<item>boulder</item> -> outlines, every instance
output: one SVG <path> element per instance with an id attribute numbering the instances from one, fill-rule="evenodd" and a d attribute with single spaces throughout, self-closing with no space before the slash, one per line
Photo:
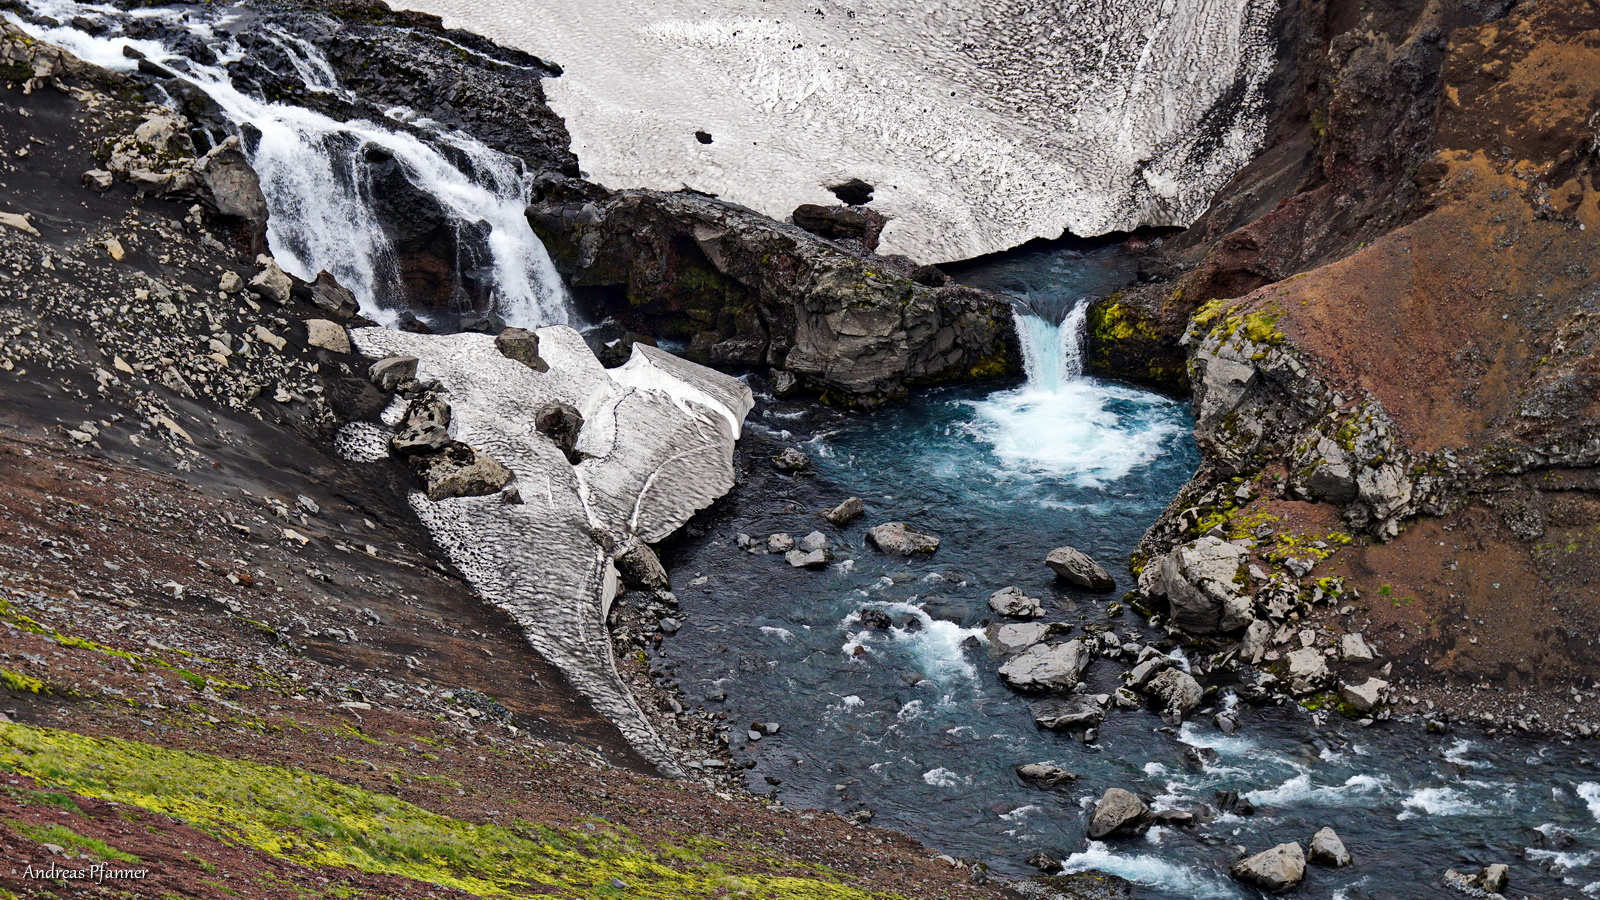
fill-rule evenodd
<path id="1" fill-rule="evenodd" d="M 892 627 L 892 620 L 888 613 L 881 608 L 871 607 L 865 607 L 858 610 L 857 614 L 863 627 L 873 630 L 886 631 Z"/>
<path id="2" fill-rule="evenodd" d="M 454 443 L 442 452 L 411 457 L 412 462 L 425 482 L 427 498 L 433 502 L 451 498 L 484 496 L 497 493 L 511 481 L 512 474 L 509 469 L 480 451 L 461 443 Z"/>
<path id="3" fill-rule="evenodd" d="M 870 252 L 876 249 L 879 236 L 887 221 L 883 216 L 870 210 L 847 207 L 827 207 L 814 204 L 802 204 L 795 209 L 792 215 L 793 224 L 804 230 L 826 238 L 843 239 L 860 241 L 864 249 Z"/>
<path id="4" fill-rule="evenodd" d="M 1143 691 L 1156 675 L 1176 665 L 1176 661 L 1169 657 L 1156 651 L 1142 657 L 1140 662 L 1124 676 L 1125 683 L 1133 689 Z"/>
<path id="5" fill-rule="evenodd" d="M 620 575 L 628 586 L 642 590 L 671 590 L 670 578 L 658 556 L 650 546 L 642 542 L 635 542 L 614 557 L 614 562 Z"/>
<path id="6" fill-rule="evenodd" d="M 254 253 L 265 252 L 269 212 L 259 178 L 242 151 L 237 136 L 230 136 L 217 145 L 194 165 L 198 198 L 217 220 L 216 224 L 234 237 L 235 243 Z"/>
<path id="7" fill-rule="evenodd" d="M 418 370 L 419 360 L 416 356 L 396 356 L 380 360 L 369 369 L 369 377 L 374 385 L 386 393 L 395 393 L 400 385 L 415 378 Z"/>
<path id="8" fill-rule="evenodd" d="M 295 285 L 292 293 L 296 298 L 311 304 L 337 318 L 346 319 L 352 318 L 359 313 L 359 306 L 353 292 L 342 286 L 332 274 L 322 270 L 311 283 Z"/>
<path id="9" fill-rule="evenodd" d="M 1207 634 L 1234 632 L 1250 622 L 1250 597 L 1242 591 L 1238 581 L 1246 560 L 1246 553 L 1241 547 L 1214 537 L 1204 537 L 1179 547 L 1161 561 L 1162 587 L 1171 607 L 1173 623 L 1190 633 Z"/>
<path id="10" fill-rule="evenodd" d="M 1389 685 L 1386 681 L 1376 678 L 1370 678 L 1360 684 L 1342 684 L 1339 689 L 1339 697 L 1360 713 L 1370 713 L 1385 701 Z"/>
<path id="11" fill-rule="evenodd" d="M 331 321 L 322 319 L 310 319 L 305 322 L 308 345 L 342 355 L 351 353 L 351 346 L 348 334 L 343 326 Z"/>
<path id="12" fill-rule="evenodd" d="M 1036 724 L 1046 729 L 1076 733 L 1098 726 L 1103 720 L 1107 711 L 1106 706 L 1100 699 L 1086 694 L 1074 694 L 1064 698 L 1047 700 L 1033 704 L 1032 710 Z"/>
<path id="13" fill-rule="evenodd" d="M 1342 840 L 1332 828 L 1324 827 L 1313 836 L 1309 844 L 1309 859 L 1313 863 L 1336 868 L 1351 865 L 1352 859 Z"/>
<path id="14" fill-rule="evenodd" d="M 1366 643 L 1362 634 L 1358 633 L 1352 633 L 1341 636 L 1340 641 L 1341 656 L 1346 660 L 1360 662 L 1370 661 L 1374 660 L 1374 655 Z"/>
<path id="15" fill-rule="evenodd" d="M 1480 874 L 1480 881 L 1484 889 L 1492 894 L 1502 894 L 1507 886 L 1509 874 L 1509 867 L 1504 864 L 1491 864 L 1483 869 Z"/>
<path id="16" fill-rule="evenodd" d="M 1071 627 L 1060 623 L 1031 623 L 1014 623 L 992 626 L 988 629 L 988 637 L 992 646 L 1003 654 L 1014 654 L 1040 643 L 1056 633 L 1068 633 Z"/>
<path id="17" fill-rule="evenodd" d="M 885 523 L 867 531 L 867 540 L 881 551 L 902 556 L 926 555 L 934 553 L 940 545 L 940 539 L 931 535 L 913 531 L 904 523 Z"/>
<path id="18" fill-rule="evenodd" d="M 1013 687 L 1024 691 L 1069 690 L 1079 683 L 1092 658 L 1080 639 L 1056 645 L 1044 644 L 1034 645 L 1004 664 L 999 671 L 1000 677 Z"/>
<path id="19" fill-rule="evenodd" d="M 772 460 L 774 468 L 781 472 L 792 473 L 797 473 L 808 470 L 811 465 L 811 460 L 806 454 L 799 450 L 791 447 L 786 449 Z"/>
<path id="20" fill-rule="evenodd" d="M 586 458 L 577 448 L 584 422 L 582 414 L 574 407 L 562 401 L 549 401 L 535 413 L 534 424 L 537 431 L 552 441 L 571 463 L 576 464 Z"/>
<path id="21" fill-rule="evenodd" d="M 1050 788 L 1076 781 L 1080 776 L 1061 767 L 1045 763 L 1029 763 L 1017 767 L 1015 771 L 1020 778 L 1033 785 L 1044 788 Z"/>
<path id="22" fill-rule="evenodd" d="M 1325 687 L 1330 681 L 1332 676 L 1327 667 L 1324 655 L 1315 648 L 1305 647 L 1290 652 L 1286 656 L 1290 692 L 1297 696 L 1313 693 Z"/>
<path id="23" fill-rule="evenodd" d="M 495 338 L 495 347 L 504 356 L 522 363 L 534 371 L 542 373 L 549 371 L 549 364 L 539 356 L 539 339 L 537 334 L 520 328 L 506 328 Z"/>
<path id="24" fill-rule="evenodd" d="M 1250 857 L 1233 867 L 1231 873 L 1234 878 L 1242 882 L 1272 893 L 1283 893 L 1296 887 L 1304 877 L 1305 867 L 1304 851 L 1298 841 L 1279 845 Z"/>
<path id="25" fill-rule="evenodd" d="M 1046 557 L 1046 565 L 1053 570 L 1058 577 L 1080 587 L 1099 592 L 1109 591 L 1115 589 L 1115 581 L 1104 569 L 1086 555 L 1071 547 L 1062 547 L 1051 551 Z"/>
<path id="26" fill-rule="evenodd" d="M 859 497 L 851 497 L 825 513 L 825 518 L 829 523 L 839 527 L 846 526 L 860 518 L 864 513 L 864 503 Z"/>
<path id="27" fill-rule="evenodd" d="M 1002 615 L 1020 618 L 1036 618 L 1043 615 L 1045 611 L 1040 600 L 1028 596 L 1018 587 L 1010 586 L 1001 589 L 990 596 L 988 603 L 990 608 L 995 612 Z"/>
<path id="28" fill-rule="evenodd" d="M 813 531 L 801 539 L 798 544 L 799 549 L 808 553 L 828 549 L 829 543 L 827 537 L 820 532 Z"/>
<path id="29" fill-rule="evenodd" d="M 784 533 L 778 533 L 769 536 L 767 540 L 767 549 L 769 553 L 787 553 L 795 548 L 795 542 L 791 535 Z"/>
<path id="30" fill-rule="evenodd" d="M 451 407 L 435 394 L 428 394 L 411 402 L 396 434 L 391 440 L 391 447 L 398 455 L 409 456 L 435 453 L 444 450 L 454 442 L 448 431 L 451 418 Z"/>
<path id="31" fill-rule="evenodd" d="M 92 169 L 82 173 L 81 182 L 87 187 L 100 192 L 105 192 L 114 186 L 114 177 L 111 172 L 101 169 Z"/>
<path id="32" fill-rule="evenodd" d="M 260 272 L 249 282 L 248 289 L 259 297 L 278 305 L 285 305 L 291 300 L 294 285 L 291 277 L 279 267 L 273 258 L 261 254 L 256 261 L 257 265 L 262 267 Z"/>
<path id="33" fill-rule="evenodd" d="M 788 551 L 785 555 L 786 561 L 794 568 L 820 569 L 825 568 L 832 560 L 833 556 L 831 552 L 824 548 L 810 550 L 797 549 Z"/>
<path id="34" fill-rule="evenodd" d="M 1090 839 L 1097 840 L 1111 836 L 1127 836 L 1142 833 L 1153 820 L 1153 815 L 1147 804 L 1137 796 L 1121 788 L 1109 788 L 1097 802 L 1086 833 Z"/>
<path id="35" fill-rule="evenodd" d="M 1268 648 L 1268 643 L 1273 630 L 1270 622 L 1260 619 L 1252 618 L 1246 629 L 1240 645 L 1239 659 L 1253 665 L 1260 662 Z"/>
<path id="36" fill-rule="evenodd" d="M 1173 665 L 1153 677 L 1144 687 L 1144 692 L 1155 700 L 1163 709 L 1180 717 L 1186 716 L 1199 706 L 1204 693 L 1197 681 L 1190 675 Z"/>

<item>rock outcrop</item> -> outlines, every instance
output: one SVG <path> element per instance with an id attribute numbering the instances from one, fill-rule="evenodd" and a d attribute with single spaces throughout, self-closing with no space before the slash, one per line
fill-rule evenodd
<path id="1" fill-rule="evenodd" d="M 527 215 L 564 274 L 593 307 L 639 331 L 689 342 L 690 357 L 718 365 L 768 366 L 791 373 L 806 387 L 845 404 L 870 407 L 903 397 L 907 388 L 947 381 L 996 377 L 1018 369 L 1008 302 L 996 295 L 955 285 L 932 288 L 911 281 L 887 260 L 856 254 L 795 226 L 777 223 L 745 208 L 697 194 L 626 191 L 609 194 L 580 182 L 548 178 Z"/>

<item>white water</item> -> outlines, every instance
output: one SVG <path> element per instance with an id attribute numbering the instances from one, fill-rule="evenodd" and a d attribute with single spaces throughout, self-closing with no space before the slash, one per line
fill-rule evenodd
<path id="1" fill-rule="evenodd" d="M 975 436 L 992 447 L 1008 476 L 1065 478 L 1083 487 L 1097 487 L 1116 481 L 1158 458 L 1182 426 L 1173 404 L 1165 398 L 1083 375 L 1083 330 L 1089 303 L 1086 298 L 1073 306 L 1059 325 L 1026 311 L 1012 314 L 1024 355 L 1027 384 L 1012 391 L 999 392 L 973 404 L 978 416 L 972 426 Z"/>
<path id="2" fill-rule="evenodd" d="M 46 29 L 18 21 L 31 35 L 56 44 L 97 65 L 128 71 L 137 65 L 121 51 L 131 45 L 154 60 L 185 69 L 184 77 L 214 100 L 235 129 L 254 131 L 260 138 L 243 142 L 260 179 L 270 212 L 267 238 L 271 252 L 284 269 L 307 281 L 327 270 L 356 295 L 364 314 L 381 323 L 394 324 L 404 297 L 393 245 L 374 213 L 365 151 L 376 146 L 396 158 L 412 185 L 437 199 L 460 236 L 465 227 L 481 231 L 486 224 L 491 310 L 512 326 L 531 328 L 569 322 L 567 293 L 548 255 L 523 216 L 529 199 L 529 180 L 514 160 L 461 133 L 439 133 L 433 138 L 466 160 L 460 167 L 436 147 L 410 134 L 367 121 L 340 122 L 308 109 L 260 100 L 236 88 L 224 69 L 181 60 L 154 41 L 93 36 L 66 27 Z M 251 25 L 284 51 L 297 75 L 313 90 L 343 94 L 332 67 L 318 48 L 290 34 L 257 23 Z M 198 22 L 184 12 L 149 11 L 209 39 L 223 60 L 241 58 L 245 53 L 230 37 L 213 38 L 228 19 Z M 33 9 L 59 19 L 111 17 L 115 10 L 60 0 L 34 0 Z"/>

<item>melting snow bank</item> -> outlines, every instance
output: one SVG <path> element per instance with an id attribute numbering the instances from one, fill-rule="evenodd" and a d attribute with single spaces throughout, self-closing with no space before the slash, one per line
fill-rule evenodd
<path id="1" fill-rule="evenodd" d="M 740 381 L 639 344 L 625 367 L 608 371 L 598 362 L 575 329 L 559 325 L 539 329 L 539 352 L 550 368 L 542 374 L 497 352 L 493 338 L 482 334 L 421 335 L 380 328 L 357 329 L 351 335 L 360 352 L 377 359 L 401 354 L 419 357 L 418 379 L 438 381 L 449 394 L 452 437 L 487 453 L 512 471 L 522 503 L 507 503 L 498 495 L 430 501 L 419 490 L 411 493 L 411 503 L 440 546 L 485 599 L 508 612 L 523 629 L 531 645 L 562 672 L 612 722 L 641 754 L 670 775 L 682 774 L 617 673 L 605 620 L 619 583 L 613 555 L 638 544 L 660 541 L 734 486 L 733 450 L 737 432 L 754 399 Z M 588 456 L 575 466 L 534 424 L 535 412 L 551 402 L 567 403 L 585 417 L 576 450 Z M 356 435 L 376 435 L 369 423 L 352 423 L 340 445 L 357 444 Z"/>

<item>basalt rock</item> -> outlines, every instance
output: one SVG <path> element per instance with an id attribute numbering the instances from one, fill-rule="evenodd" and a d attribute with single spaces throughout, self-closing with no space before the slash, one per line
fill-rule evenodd
<path id="1" fill-rule="evenodd" d="M 497 493 L 507 485 L 513 477 L 510 470 L 484 453 L 464 444 L 453 443 L 441 451 L 412 457 L 411 461 L 424 481 L 427 498 L 433 502 L 452 498 L 485 496 Z"/>
<path id="2" fill-rule="evenodd" d="M 827 207 L 811 204 L 803 204 L 795 209 L 792 218 L 795 225 L 807 231 L 825 238 L 842 239 L 858 242 L 866 252 L 874 251 L 878 244 L 878 238 L 886 222 L 883 216 L 871 210 L 847 206 Z"/>
<path id="3" fill-rule="evenodd" d="M 883 552 L 901 556 L 931 555 L 940 547 L 940 538 L 912 530 L 904 523 L 895 522 L 876 526 L 867 532 L 867 541 Z"/>
<path id="4" fill-rule="evenodd" d="M 860 498 L 851 497 L 825 513 L 826 520 L 831 524 L 841 527 L 845 526 L 855 521 L 864 515 L 864 503 Z"/>
<path id="5" fill-rule="evenodd" d="M 1015 771 L 1020 778 L 1029 783 L 1039 787 L 1050 788 L 1074 782 L 1080 777 L 1075 773 L 1055 765 L 1044 763 L 1030 763 L 1018 766 Z"/>
<path id="6" fill-rule="evenodd" d="M 1105 570 L 1085 554 L 1070 547 L 1062 547 L 1051 551 L 1046 558 L 1046 564 L 1059 577 L 1075 585 L 1094 591 L 1109 591 L 1115 589 L 1115 581 Z"/>
<path id="7" fill-rule="evenodd" d="M 1153 814 L 1145 802 L 1130 792 L 1120 788 L 1109 788 L 1097 803 L 1087 830 L 1088 837 L 1094 841 L 1113 836 L 1129 836 L 1142 833 L 1153 820 Z"/>
<path id="8" fill-rule="evenodd" d="M 1249 622 L 1250 598 L 1242 590 L 1238 579 L 1246 557 L 1240 547 L 1213 537 L 1205 537 L 1176 549 L 1160 563 L 1161 588 L 1171 607 L 1174 623 L 1186 630 L 1200 634 L 1225 633 L 1244 627 Z"/>
<path id="9" fill-rule="evenodd" d="M 311 283 L 296 283 L 291 293 L 296 299 L 309 303 L 340 319 L 351 319 L 359 313 L 359 307 L 353 292 L 339 284 L 335 276 L 326 271 L 321 271 Z"/>
<path id="10" fill-rule="evenodd" d="M 1003 665 L 999 671 L 1000 678 L 1011 686 L 1022 691 L 1070 690 L 1080 682 L 1093 657 L 1081 640 L 1073 640 L 1058 645 L 1040 644 L 1030 647 Z"/>
<path id="11" fill-rule="evenodd" d="M 625 191 L 610 194 L 581 183 L 545 178 L 527 216 L 563 272 L 587 302 L 634 329 L 662 337 L 688 341 L 690 357 L 716 364 L 777 367 L 795 375 L 805 387 L 844 404 L 870 407 L 903 397 L 908 387 L 1002 375 L 1018 368 L 1009 304 L 997 295 L 956 285 L 930 288 L 912 281 L 878 258 L 854 254 L 798 227 L 774 222 L 748 209 L 696 194 Z"/>

